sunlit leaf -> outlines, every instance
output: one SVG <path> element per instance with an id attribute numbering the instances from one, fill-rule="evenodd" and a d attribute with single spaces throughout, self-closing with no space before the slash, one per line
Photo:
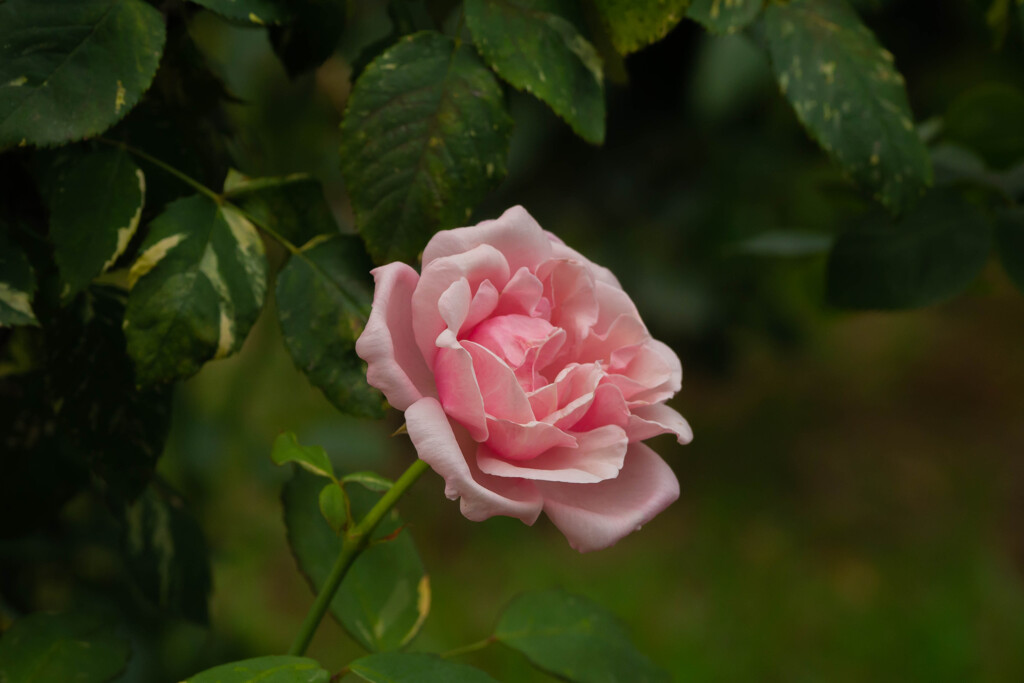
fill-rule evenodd
<path id="1" fill-rule="evenodd" d="M 328 683 L 331 674 L 314 660 L 302 657 L 276 655 L 261 657 L 224 664 L 207 670 L 187 679 L 187 683 Z"/>
<path id="2" fill-rule="evenodd" d="M 466 224 L 474 206 L 505 176 L 511 125 L 500 86 L 469 45 L 457 46 L 453 40 L 435 32 L 422 32 L 404 38 L 375 59 L 356 81 L 342 125 L 342 170 L 351 196 L 357 227 L 376 263 L 400 260 L 412 263 L 434 232 Z"/>
<path id="3" fill-rule="evenodd" d="M 495 679 L 486 673 L 468 665 L 443 659 L 435 655 L 419 653 L 379 653 L 358 659 L 350 664 L 350 669 L 362 679 L 371 683 L 496 683 Z"/>
<path id="4" fill-rule="evenodd" d="M 291 432 L 284 432 L 277 437 L 273 445 L 271 456 L 274 463 L 278 465 L 294 462 L 316 475 L 334 480 L 335 476 L 333 467 L 324 448 L 318 445 L 305 446 L 300 444 L 295 434 Z"/>
<path id="5" fill-rule="evenodd" d="M 623 55 L 634 52 L 665 37 L 685 16 L 691 0 L 595 0 L 595 5 L 616 50 Z"/>
<path id="6" fill-rule="evenodd" d="M 129 643 L 115 632 L 116 625 L 102 615 L 94 613 L 34 613 L 16 620 L 0 639 L 0 681 L 8 683 L 104 683 L 111 680 L 123 670 L 130 654 Z"/>
<path id="7" fill-rule="evenodd" d="M 581 597 L 558 590 L 548 590 L 520 595 L 511 602 L 500 619 L 495 635 L 500 642 L 522 653 L 536 666 L 563 679 L 580 683 L 641 683 L 651 681 L 669 681 L 669 676 L 633 647 L 625 630 L 614 616 L 601 606 Z"/>
<path id="8" fill-rule="evenodd" d="M 0 148 L 19 144 L 54 145 L 100 133 L 124 117 L 150 85 L 157 70 L 165 40 L 164 19 L 156 9 L 142 0 L 9 0 L 0 4 Z"/>

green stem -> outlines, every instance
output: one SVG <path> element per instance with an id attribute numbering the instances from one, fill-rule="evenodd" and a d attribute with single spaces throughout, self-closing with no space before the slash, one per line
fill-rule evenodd
<path id="1" fill-rule="evenodd" d="M 423 461 L 418 459 L 407 469 L 356 526 L 346 533 L 339 555 L 327 579 L 316 598 L 288 652 L 289 655 L 300 656 L 304 654 L 318 626 L 326 612 L 335 594 L 351 565 L 368 544 L 376 527 L 406 491 L 429 466 Z"/>
<path id="2" fill-rule="evenodd" d="M 97 137 L 95 141 L 111 146 L 117 147 L 158 167 L 177 178 L 184 183 L 218 203 L 224 201 L 222 196 L 181 171 L 144 151 L 120 141 Z"/>
<path id="3" fill-rule="evenodd" d="M 484 649 L 498 640 L 494 635 L 480 641 L 456 648 L 440 654 L 441 657 L 446 659 L 467 654 Z"/>

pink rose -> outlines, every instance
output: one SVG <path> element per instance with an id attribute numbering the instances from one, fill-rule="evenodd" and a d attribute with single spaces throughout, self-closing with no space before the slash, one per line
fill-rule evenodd
<path id="1" fill-rule="evenodd" d="M 681 388 L 682 368 L 672 349 L 651 337 L 632 302 L 611 272 L 593 263 L 544 230 L 522 207 L 513 207 L 498 219 L 435 234 L 425 249 L 421 276 L 406 263 L 394 262 L 373 270 L 376 284 L 372 313 L 355 349 L 368 364 L 368 380 L 405 414 L 408 432 L 420 457 L 445 479 L 447 498 L 461 498 L 461 512 L 475 522 L 497 515 L 513 516 L 531 525 L 543 510 L 577 550 L 584 552 L 608 547 L 655 516 L 679 496 L 679 483 L 668 465 L 641 441 L 670 431 L 685 445 L 693 436 L 686 419 L 664 403 Z"/>

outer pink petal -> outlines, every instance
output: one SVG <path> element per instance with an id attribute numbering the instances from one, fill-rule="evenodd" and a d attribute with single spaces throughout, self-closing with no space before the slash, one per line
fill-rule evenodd
<path id="1" fill-rule="evenodd" d="M 672 408 L 663 403 L 644 406 L 637 406 L 632 409 L 627 430 L 631 442 L 644 440 L 665 433 L 675 433 L 678 443 L 685 445 L 691 442 L 693 438 L 692 429 L 684 417 Z"/>
<path id="2" fill-rule="evenodd" d="M 472 453 L 477 446 L 463 429 L 454 430 L 440 404 L 433 398 L 424 398 L 410 406 L 405 413 L 408 432 L 420 458 L 445 479 L 445 495 L 450 499 L 461 498 L 461 511 L 469 520 L 480 521 L 496 515 L 516 517 L 527 524 L 533 524 L 542 509 L 542 501 L 533 483 L 523 480 L 494 477 L 481 472 L 477 467 L 472 456 L 467 460 L 464 453 Z"/>
<path id="3" fill-rule="evenodd" d="M 627 453 L 628 441 L 624 430 L 611 425 L 576 435 L 580 444 L 575 448 L 554 448 L 531 460 L 514 462 L 500 458 L 484 444 L 477 452 L 477 463 L 482 471 L 501 477 L 511 477 L 550 482 L 583 483 L 596 483 L 618 477 Z"/>
<path id="4" fill-rule="evenodd" d="M 426 246 L 422 258 L 424 269 L 436 259 L 466 252 L 482 244 L 487 244 L 496 248 L 506 256 L 513 272 L 524 266 L 531 269 L 551 258 L 551 244 L 542 228 L 522 206 L 516 206 L 507 210 L 497 219 L 484 221 L 474 226 L 438 232 Z"/>
<path id="5" fill-rule="evenodd" d="M 552 250 L 553 258 L 571 260 L 584 264 L 591 270 L 596 280 L 603 282 L 618 288 L 622 289 L 621 285 L 616 277 L 609 269 L 594 263 L 578 252 L 568 246 L 559 238 L 550 232 L 546 234 L 552 244 Z"/>
<path id="6" fill-rule="evenodd" d="M 637 530 L 679 497 L 679 483 L 671 469 L 651 448 L 639 443 L 629 445 L 624 466 L 618 477 L 595 484 L 570 484 L 538 482 L 537 486 L 544 499 L 544 511 L 566 537 L 573 548 L 581 552 L 597 550 L 611 546 L 633 531 Z"/>
<path id="7" fill-rule="evenodd" d="M 489 438 L 483 397 L 474 372 L 473 358 L 457 341 L 452 333 L 446 329 L 439 338 L 445 346 L 439 350 L 435 363 L 435 381 L 439 399 L 446 413 L 467 428 L 474 439 L 481 442 Z"/>
<path id="8" fill-rule="evenodd" d="M 400 261 L 373 269 L 375 288 L 372 309 L 366 327 L 356 343 L 356 353 L 368 363 L 367 378 L 369 383 L 381 390 L 396 409 L 403 410 L 424 396 L 437 396 L 433 377 L 414 340 L 411 311 L 411 299 L 419 278 L 415 270 Z"/>

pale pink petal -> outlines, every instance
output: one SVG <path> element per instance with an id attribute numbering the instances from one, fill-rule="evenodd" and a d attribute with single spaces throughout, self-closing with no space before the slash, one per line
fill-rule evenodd
<path id="1" fill-rule="evenodd" d="M 616 277 L 609 269 L 594 263 L 575 250 L 569 247 L 558 237 L 551 233 L 546 233 L 552 245 L 552 257 L 558 259 L 571 260 L 586 265 L 593 273 L 595 279 L 621 289 L 621 285 Z"/>
<path id="2" fill-rule="evenodd" d="M 542 386 L 549 384 L 547 377 L 543 376 L 543 371 L 554 362 L 565 343 L 567 338 L 566 332 L 559 328 L 554 328 L 549 338 L 540 345 L 528 349 L 524 362 L 516 371 L 517 378 L 527 391 L 533 391 Z"/>
<path id="3" fill-rule="evenodd" d="M 628 349 L 646 343 L 650 338 L 648 331 L 639 319 L 628 315 L 621 315 L 613 321 L 605 333 L 599 334 L 592 332 L 587 335 L 580 347 L 577 361 L 582 362 L 590 362 L 599 360 L 614 361 L 613 354 L 624 349 Z M 613 365 L 612 370 L 620 370 Z"/>
<path id="4" fill-rule="evenodd" d="M 532 459 L 553 448 L 576 448 L 577 439 L 558 428 L 545 422 L 533 421 L 526 423 L 519 423 L 491 418 L 487 420 L 489 437 L 486 442 L 488 446 L 494 453 L 503 458 L 516 461 Z"/>
<path id="5" fill-rule="evenodd" d="M 499 293 L 490 280 L 484 280 L 479 286 L 473 296 L 466 319 L 463 322 L 461 328 L 457 331 L 460 335 L 466 333 L 482 321 L 495 314 L 495 310 L 499 299 Z"/>
<path id="6" fill-rule="evenodd" d="M 492 245 L 505 254 L 513 271 L 523 266 L 532 267 L 551 258 L 551 244 L 542 228 L 520 205 L 507 210 L 497 219 L 484 221 L 474 226 L 437 232 L 427 245 L 423 254 L 424 268 L 436 259 L 466 252 L 482 244 Z"/>
<path id="7" fill-rule="evenodd" d="M 544 287 L 540 280 L 527 267 L 520 267 L 513 275 L 502 291 L 494 315 L 520 314 L 547 319 L 550 315 L 550 303 L 543 298 Z"/>
<path id="8" fill-rule="evenodd" d="M 554 448 L 530 460 L 513 462 L 503 459 L 484 444 L 477 452 L 477 463 L 482 471 L 500 477 L 522 478 L 538 481 L 576 483 L 596 483 L 618 476 L 627 453 L 628 439 L 624 430 L 614 426 L 608 426 L 576 435 L 580 444 L 575 448 Z"/>
<path id="9" fill-rule="evenodd" d="M 595 294 L 599 307 L 599 316 L 593 327 L 595 333 L 604 334 L 615 320 L 621 316 L 626 316 L 642 323 L 638 310 L 630 297 L 622 289 L 617 286 L 598 280 L 595 284 Z"/>
<path id="10" fill-rule="evenodd" d="M 492 352 L 481 345 L 465 340 L 461 345 L 471 356 L 473 363 L 473 371 L 482 396 L 485 411 L 489 416 L 521 423 L 531 422 L 534 418 L 533 411 L 525 392 L 510 368 Z"/>
<path id="11" fill-rule="evenodd" d="M 551 302 L 551 323 L 566 330 L 577 339 L 582 339 L 587 331 L 598 321 L 598 304 L 595 293 L 593 274 L 581 264 L 568 261 L 552 260 L 539 267 L 537 273 L 545 288 L 545 298 Z"/>
<path id="12" fill-rule="evenodd" d="M 609 547 L 650 520 L 679 497 L 679 483 L 670 467 L 651 449 L 640 443 L 634 443 L 629 446 L 624 465 L 618 476 L 596 484 L 577 484 L 538 482 L 537 486 L 544 499 L 544 511 L 566 537 L 572 547 L 580 552 L 588 552 Z"/>
<path id="13" fill-rule="evenodd" d="M 424 396 L 437 396 L 433 377 L 414 340 L 411 311 L 411 299 L 419 278 L 415 270 L 402 262 L 396 262 L 372 270 L 375 286 L 372 310 L 364 330 L 356 342 L 356 353 L 368 364 L 367 381 L 382 391 L 393 407 L 403 410 Z"/>
<path id="14" fill-rule="evenodd" d="M 440 348 L 434 364 L 435 372 L 435 381 L 440 402 L 447 414 L 462 424 L 477 441 L 485 441 L 488 437 L 488 433 L 483 396 L 475 375 L 472 357 L 458 342 L 450 330 L 445 330 L 438 338 L 444 346 Z"/>
<path id="15" fill-rule="evenodd" d="M 469 283 L 466 278 L 460 278 L 454 282 L 442 293 L 437 302 L 437 309 L 447 329 L 457 334 L 466 319 L 470 309 L 470 305 L 473 297 Z"/>
<path id="16" fill-rule="evenodd" d="M 615 368 L 617 372 L 610 377 L 622 389 L 627 401 L 633 402 L 658 403 L 666 400 L 679 391 L 682 379 L 682 368 L 678 358 L 667 345 L 652 339 L 634 351 L 630 350 L 626 357 L 630 360 L 623 367 Z M 617 359 L 618 351 L 613 356 L 613 369 Z"/>
<path id="17" fill-rule="evenodd" d="M 644 440 L 664 433 L 674 433 L 677 437 L 677 441 L 683 445 L 690 443 L 693 438 L 692 429 L 684 417 L 676 411 L 663 403 L 640 406 L 632 408 L 627 431 L 631 442 Z"/>
<path id="18" fill-rule="evenodd" d="M 410 406 L 405 414 L 408 433 L 420 458 L 445 479 L 445 495 L 450 499 L 461 498 L 461 513 L 472 521 L 481 521 L 495 515 L 515 517 L 528 524 L 533 524 L 540 513 L 542 502 L 533 483 L 525 480 L 494 477 L 480 471 L 475 464 L 473 454 L 476 445 L 464 430 L 452 427 L 441 405 L 433 398 L 424 398 Z M 472 455 L 467 459 L 464 452 L 468 452 Z"/>
<path id="19" fill-rule="evenodd" d="M 472 292 L 484 281 L 489 280 L 498 289 L 503 288 L 511 274 L 504 256 L 493 247 L 484 244 L 464 253 L 437 259 L 424 268 L 412 297 L 412 327 L 416 341 L 428 366 L 432 368 L 437 351 L 435 340 L 446 325 L 438 309 L 440 297 L 456 282 L 465 277 Z"/>
<path id="20" fill-rule="evenodd" d="M 556 329 L 544 319 L 517 314 L 509 314 L 490 318 L 478 325 L 466 339 L 482 345 L 507 362 L 510 367 L 514 369 L 522 366 L 530 349 L 538 348 L 553 335 Z"/>
<path id="21" fill-rule="evenodd" d="M 619 388 L 611 384 L 603 384 L 594 389 L 593 398 L 585 414 L 573 424 L 558 424 L 559 427 L 575 432 L 586 431 L 605 425 L 614 425 L 625 429 L 630 422 L 630 410 Z"/>

